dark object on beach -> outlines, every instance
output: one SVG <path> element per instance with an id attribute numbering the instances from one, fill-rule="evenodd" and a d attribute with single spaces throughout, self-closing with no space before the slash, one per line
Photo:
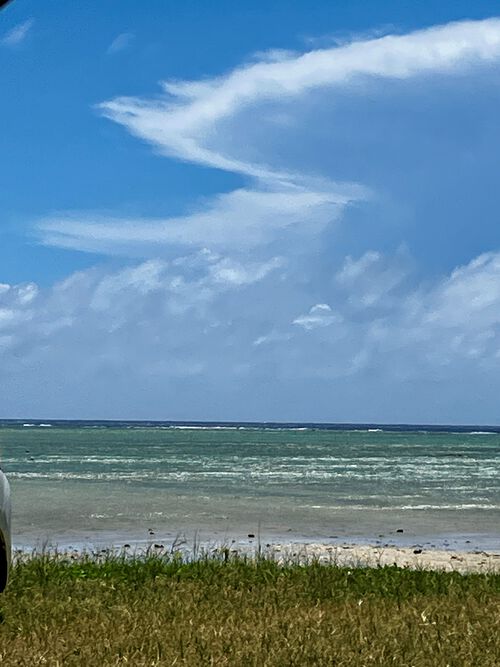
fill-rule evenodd
<path id="1" fill-rule="evenodd" d="M 397 529 L 396 532 L 399 533 L 403 533 L 404 531 L 404 529 L 400 528 L 401 529 Z"/>
<path id="2" fill-rule="evenodd" d="M 149 528 L 148 531 L 149 535 L 152 536 L 156 534 L 154 532 L 153 529 Z"/>
<path id="3" fill-rule="evenodd" d="M 163 549 L 164 547 L 164 545 L 162 544 L 154 544 L 154 548 L 157 549 Z"/>
<path id="4" fill-rule="evenodd" d="M 249 535 L 248 533 L 248 538 L 255 538 L 255 534 L 251 533 Z"/>
<path id="5" fill-rule="evenodd" d="M 129 549 L 131 545 L 127 543 L 128 544 L 124 544 L 123 547 L 125 549 Z"/>
<path id="6" fill-rule="evenodd" d="M 415 554 L 420 554 L 422 553 L 422 549 L 414 549 L 413 552 Z"/>

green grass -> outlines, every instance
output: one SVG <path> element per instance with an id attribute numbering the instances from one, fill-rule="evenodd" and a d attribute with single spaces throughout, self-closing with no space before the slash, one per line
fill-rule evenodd
<path id="1" fill-rule="evenodd" d="M 334 665 L 442 667 L 449 666 L 499 667 L 500 663 L 500 574 L 461 574 L 395 568 L 344 568 L 316 563 L 280 565 L 268 559 L 229 558 L 224 552 L 220 557 L 187 562 L 176 556 L 133 558 L 111 556 L 72 558 L 41 555 L 15 563 L 9 587 L 0 598 L 0 665 L 134 665 L 200 665 L 256 666 Z"/>

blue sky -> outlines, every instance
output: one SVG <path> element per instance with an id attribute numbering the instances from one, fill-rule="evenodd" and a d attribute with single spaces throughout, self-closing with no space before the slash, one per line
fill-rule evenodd
<path id="1" fill-rule="evenodd" d="M 177 3 L 149 0 L 146 11 L 136 2 L 39 3 L 17 0 L 0 12 L 1 129 L 0 134 L 0 417 L 500 423 L 500 249 L 499 204 L 500 19 L 494 2 L 193 2 Z"/>

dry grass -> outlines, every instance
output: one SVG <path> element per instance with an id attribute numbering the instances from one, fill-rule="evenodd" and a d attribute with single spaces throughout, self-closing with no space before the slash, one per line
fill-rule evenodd
<path id="1" fill-rule="evenodd" d="M 317 564 L 280 566 L 269 560 L 213 559 L 187 563 L 176 557 L 135 559 L 115 558 L 75 560 L 41 556 L 16 564 L 8 590 L 0 599 L 0 664 L 21 666 L 48 665 L 84 665 L 88 667 L 108 665 L 187 665 L 274 666 L 333 665 L 442 667 L 491 667 L 500 665 L 500 574 L 469 575 L 405 570 L 395 568 L 349 569 Z"/>

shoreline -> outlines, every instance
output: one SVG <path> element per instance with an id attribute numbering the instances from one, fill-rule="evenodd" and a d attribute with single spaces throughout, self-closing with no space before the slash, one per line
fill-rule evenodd
<path id="1" fill-rule="evenodd" d="M 307 545 L 304 554 L 306 558 L 311 558 L 325 563 L 332 562 L 340 566 L 355 567 L 373 567 L 396 566 L 401 568 L 449 571 L 454 571 L 462 573 L 483 572 L 500 572 L 500 552 L 449 550 L 430 548 L 364 545 L 356 544 L 346 544 L 334 547 L 324 544 L 312 543 Z M 285 547 L 273 547 L 273 552 L 285 555 L 291 551 L 301 557 L 300 550 L 292 544 Z"/>
<path id="2" fill-rule="evenodd" d="M 243 549 L 269 546 L 294 544 L 304 546 L 320 543 L 326 547 L 341 547 L 345 545 L 379 548 L 398 548 L 466 552 L 485 552 L 500 553 L 500 533 L 492 531 L 450 531 L 416 530 L 406 522 L 405 528 L 394 522 L 391 529 L 383 531 L 349 531 L 343 527 L 330 533 L 317 527 L 306 532 L 297 527 L 289 528 L 275 526 L 271 528 L 260 523 L 242 522 L 245 527 L 233 525 L 169 526 L 152 521 L 139 526 L 132 525 L 127 528 L 94 528 L 71 530 L 66 529 L 24 530 L 14 523 L 13 546 L 25 550 L 50 546 L 66 548 L 76 547 L 80 550 L 90 547 L 118 547 L 128 544 L 144 547 L 155 543 L 187 545 L 192 548 L 200 545 L 237 546 Z"/>
<path id="3" fill-rule="evenodd" d="M 465 573 L 500 573 L 500 550 L 480 550 L 446 549 L 415 545 L 411 547 L 393 544 L 383 545 L 345 541 L 335 544 L 328 542 L 310 542 L 287 540 L 262 544 L 253 540 L 224 542 L 215 540 L 190 543 L 182 538 L 172 541 L 136 540 L 120 543 L 91 541 L 69 544 L 47 542 L 36 545 L 23 545 L 15 544 L 13 550 L 14 560 L 45 555 L 76 560 L 80 558 L 104 558 L 109 557 L 180 556 L 188 561 L 200 558 L 268 558 L 282 564 L 292 563 L 305 564 L 312 562 L 354 568 L 394 566 L 416 570 L 421 569 Z"/>

